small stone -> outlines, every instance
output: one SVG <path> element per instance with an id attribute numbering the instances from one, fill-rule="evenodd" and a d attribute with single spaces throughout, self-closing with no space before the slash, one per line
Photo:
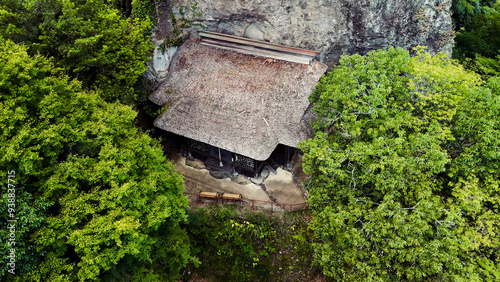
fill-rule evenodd
<path id="1" fill-rule="evenodd" d="M 265 179 L 266 178 L 269 176 L 269 170 L 268 170 L 265 168 L 264 168 L 261 173 L 261 177 Z"/>
<path id="2" fill-rule="evenodd" d="M 250 178 L 251 182 L 257 185 L 259 185 L 263 183 L 264 179 L 261 177 L 257 178 Z"/>
<path id="3" fill-rule="evenodd" d="M 251 23 L 246 29 L 244 35 L 244 37 L 250 38 L 251 39 L 263 41 L 264 39 L 264 33 L 255 23 Z"/>

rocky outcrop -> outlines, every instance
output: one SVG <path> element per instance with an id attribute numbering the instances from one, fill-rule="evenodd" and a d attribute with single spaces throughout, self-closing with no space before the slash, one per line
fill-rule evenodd
<path id="1" fill-rule="evenodd" d="M 433 53 L 440 51 L 451 53 L 453 37 L 450 9 L 451 0 L 172 0 L 172 10 L 177 17 L 191 17 L 206 30 L 241 36 L 246 33 L 274 43 L 320 51 L 319 60 L 330 65 L 337 63 L 342 54 L 364 54 L 369 51 L 390 46 L 397 46 L 409 49 L 418 45 L 428 46 L 428 50 Z M 184 9 L 184 16 L 179 11 L 181 7 L 189 7 L 197 1 L 201 16 L 188 9 Z M 201 28 L 195 26 L 191 29 Z"/>

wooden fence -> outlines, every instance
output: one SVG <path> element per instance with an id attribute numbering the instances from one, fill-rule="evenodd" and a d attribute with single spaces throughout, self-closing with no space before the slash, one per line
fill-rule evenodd
<path id="1" fill-rule="evenodd" d="M 199 193 L 195 193 L 183 192 L 183 194 L 191 197 L 195 197 L 198 203 L 202 201 L 208 202 L 208 201 L 212 202 L 225 204 L 229 203 L 234 204 L 238 204 L 242 206 L 246 206 L 251 207 L 252 211 L 255 211 L 256 204 L 265 204 L 259 206 L 266 209 L 268 208 L 264 206 L 270 204 L 270 210 L 272 215 L 274 211 L 280 211 L 275 208 L 281 207 L 281 210 L 286 210 L 291 212 L 297 210 L 309 209 L 309 205 L 306 203 L 292 204 L 258 200 L 246 198 L 241 198 L 241 200 L 222 200 L 204 199 L 200 198 Z"/>

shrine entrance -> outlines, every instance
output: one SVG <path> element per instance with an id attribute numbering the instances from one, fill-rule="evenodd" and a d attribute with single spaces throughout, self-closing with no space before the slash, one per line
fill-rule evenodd
<path id="1" fill-rule="evenodd" d="M 286 168 L 291 167 L 291 160 L 295 149 L 281 144 L 279 144 L 275 150 L 266 161 L 258 161 L 248 157 L 232 152 L 192 139 L 186 138 L 187 142 L 189 155 L 204 162 L 207 167 L 211 169 L 226 171 L 231 174 L 235 172 L 251 177 L 258 177 L 264 168 L 268 166 L 275 170 L 280 166 Z"/>

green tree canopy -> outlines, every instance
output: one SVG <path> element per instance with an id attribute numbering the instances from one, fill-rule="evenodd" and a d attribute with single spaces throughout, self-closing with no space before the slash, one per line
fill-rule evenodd
<path id="1" fill-rule="evenodd" d="M 175 276 L 190 257 L 185 233 L 179 227 L 179 223 L 185 220 L 186 199 L 182 194 L 182 179 L 174 170 L 173 165 L 166 160 L 158 142 L 137 130 L 134 125 L 136 114 L 129 106 L 105 102 L 97 92 L 82 89 L 80 82 L 71 80 L 44 57 L 27 55 L 26 48 L 3 40 L 0 44 L 0 122 L 0 148 L 3 153 L 0 160 L 0 170 L 3 175 L 14 169 L 19 187 L 34 197 L 22 199 L 23 203 L 33 203 L 34 223 L 25 233 L 33 235 L 18 238 L 22 246 L 33 245 L 43 256 L 39 267 L 19 279 L 40 281 L 93 280 L 119 263 L 133 261 L 133 265 L 148 265 L 155 256 L 153 251 L 159 248 L 158 244 L 171 243 L 162 246 L 163 256 L 169 257 L 163 261 L 172 271 L 163 275 Z M 46 202 L 53 203 L 49 210 L 39 205 Z M 157 230 L 166 231 L 158 235 Z M 20 207 L 20 213 L 27 208 Z M 144 268 L 151 272 L 155 270 Z"/>
<path id="2" fill-rule="evenodd" d="M 9 193 L 8 189 L 2 189 L 2 196 L 0 199 L 0 219 L 2 223 L 2 228 L 0 231 L 0 263 L 4 266 L 0 271 L 0 278 L 9 281 L 7 278 L 18 277 L 35 270 L 39 265 L 45 252 L 37 250 L 35 245 L 30 240 L 33 235 L 40 227 L 47 215 L 47 211 L 53 204 L 48 202 L 43 197 L 35 199 L 31 193 L 24 191 L 24 187 L 16 185 L 18 181 L 18 177 L 13 177 L 11 183 L 15 189 L 10 191 L 15 193 Z M 14 270 L 9 266 L 10 260 L 9 256 L 11 248 L 15 250 L 16 261 Z M 16 220 L 15 224 L 15 238 L 11 239 L 10 234 L 12 229 L 8 220 Z M 9 202 L 8 194 L 14 194 L 16 202 Z M 14 204 L 15 213 L 9 212 L 9 204 Z M 8 179 L 2 182 L 3 187 L 8 187 Z M 2 172 L 5 177 L 8 171 L 4 171 L 2 166 Z M 9 270 L 13 270 L 13 273 L 8 273 Z"/>
<path id="3" fill-rule="evenodd" d="M 460 60 L 466 67 L 479 73 L 487 77 L 500 75 L 500 3 L 498 2 L 490 7 L 483 7 L 480 13 L 475 14 L 466 30 L 461 31 L 457 34 L 455 39 L 456 43 L 453 52 L 453 57 Z"/>
<path id="4" fill-rule="evenodd" d="M 147 18 L 126 18 L 104 0 L 33 0 L 29 1 L 7 0 L 0 3 L 0 36 L 28 46 L 31 55 L 40 53 L 48 57 L 53 57 L 55 65 L 63 69 L 71 77 L 82 81 L 85 88 L 102 90 L 98 92 L 108 101 L 112 102 L 118 99 L 129 104 L 135 100 L 133 87 L 140 75 L 146 70 L 145 65 L 148 53 L 152 48 L 148 30 L 151 25 Z"/>
<path id="5" fill-rule="evenodd" d="M 474 58 L 476 53 L 489 58 L 493 58 L 500 53 L 500 39 L 498 35 L 500 31 L 500 4 L 496 4 L 493 8 L 484 8 L 482 13 L 475 16 L 471 24 L 470 30 L 458 33 L 456 37 L 455 57 L 459 58 L 463 57 Z"/>
<path id="6" fill-rule="evenodd" d="M 322 79 L 311 97 L 318 119 L 313 125 L 317 135 L 302 144 L 305 171 L 312 175 L 308 185 L 310 195 L 309 202 L 314 211 L 313 227 L 319 240 L 315 247 L 315 259 L 323 268 L 325 274 L 344 281 L 367 279 L 388 281 L 405 280 L 476 278 L 492 276 L 498 261 L 499 190 L 498 179 L 500 121 L 494 117 L 500 113 L 498 87 L 482 87 L 479 76 L 468 72 L 444 55 L 431 56 L 420 49 L 413 59 L 406 50 L 390 48 L 371 52 L 365 56 L 356 55 L 342 58 L 339 66 Z"/>
<path id="7" fill-rule="evenodd" d="M 456 31 L 463 29 L 468 31 L 471 27 L 473 20 L 475 16 L 480 14 L 486 9 L 493 6 L 498 0 L 453 0 L 451 9 Z"/>

